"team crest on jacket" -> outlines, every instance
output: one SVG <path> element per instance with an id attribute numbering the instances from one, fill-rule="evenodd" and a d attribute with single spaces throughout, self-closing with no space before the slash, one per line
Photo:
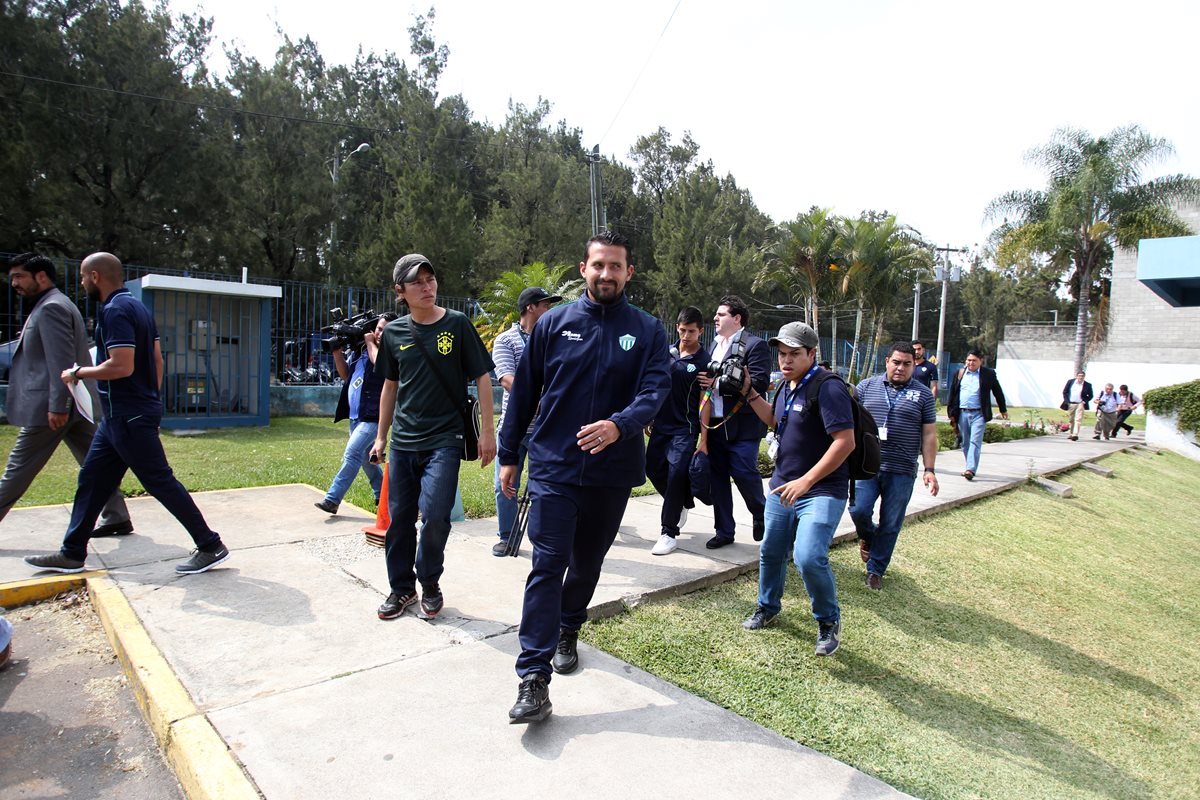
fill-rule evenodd
<path id="1" fill-rule="evenodd" d="M 634 346 L 636 339 L 633 335 L 626 334 L 619 337 L 618 342 L 620 346 L 623 350 L 628 351 Z"/>
<path id="2" fill-rule="evenodd" d="M 438 352 L 444 356 L 448 355 L 453 351 L 454 334 L 448 331 L 443 331 L 436 336 L 436 341 Z"/>

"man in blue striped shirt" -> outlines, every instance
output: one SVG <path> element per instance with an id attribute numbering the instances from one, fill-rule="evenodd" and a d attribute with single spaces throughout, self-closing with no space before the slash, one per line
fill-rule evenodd
<path id="1" fill-rule="evenodd" d="M 915 355 L 913 345 L 898 341 L 892 347 L 885 366 L 885 374 L 866 379 L 856 389 L 858 399 L 869 411 L 879 427 L 881 443 L 881 467 L 876 477 L 855 482 L 855 500 L 850 510 L 860 541 L 860 555 L 867 566 L 866 585 L 874 590 L 882 589 L 882 577 L 890 561 L 914 486 L 917 472 L 917 455 L 921 455 L 924 465 L 923 482 L 935 497 L 939 488 L 934 466 L 937 451 L 936 402 L 930 389 L 913 377 Z M 873 521 L 874 505 L 880 500 L 879 523 Z"/>

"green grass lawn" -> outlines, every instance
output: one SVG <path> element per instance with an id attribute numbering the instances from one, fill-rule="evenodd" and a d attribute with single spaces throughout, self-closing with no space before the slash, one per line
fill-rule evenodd
<path id="1" fill-rule="evenodd" d="M 1059 500 L 1035 488 L 1022 488 L 907 526 L 880 593 L 867 591 L 856 547 L 838 547 L 831 553 L 843 616 L 842 648 L 829 660 L 813 656 L 815 627 L 801 580 L 791 568 L 782 613 L 775 626 L 759 633 L 744 632 L 739 624 L 755 607 L 756 585 L 754 576 L 587 626 L 584 639 L 652 673 L 922 798 L 1195 798 L 1200 772 L 1200 564 L 1190 556 L 1198 542 L 1195 518 L 1200 502 L 1200 466 L 1171 454 L 1152 457 L 1120 454 L 1104 460 L 1118 476 L 1110 480 L 1079 469 L 1059 479 L 1074 486 L 1075 497 Z"/>

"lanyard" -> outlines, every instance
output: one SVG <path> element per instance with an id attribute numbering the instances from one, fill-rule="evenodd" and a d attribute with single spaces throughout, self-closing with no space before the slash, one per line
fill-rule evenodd
<path id="1" fill-rule="evenodd" d="M 776 425 L 775 434 L 776 438 L 781 441 L 786 428 L 789 415 L 792 405 L 796 398 L 817 370 L 819 365 L 814 364 L 793 390 L 788 394 L 785 389 L 784 398 L 784 410 Z"/>
<path id="2" fill-rule="evenodd" d="M 885 397 L 888 401 L 889 407 L 884 427 L 890 427 L 890 421 L 891 415 L 895 408 L 900 398 L 900 394 L 904 389 L 894 387 L 890 382 L 885 380 L 884 385 L 885 393 Z M 888 391 L 889 388 L 894 390 L 894 398 Z M 907 385 L 903 388 L 907 389 Z"/>

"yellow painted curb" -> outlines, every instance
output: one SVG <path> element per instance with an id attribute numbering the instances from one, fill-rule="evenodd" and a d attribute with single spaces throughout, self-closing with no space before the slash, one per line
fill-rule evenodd
<path id="1" fill-rule="evenodd" d="M 87 579 L 89 595 L 115 652 L 129 677 L 136 699 L 156 738 L 164 750 L 187 797 L 196 800 L 257 800 L 261 797 L 222 739 L 195 706 L 190 697 L 150 638 L 123 594 L 106 575 L 98 575 Z"/>
<path id="2" fill-rule="evenodd" d="M 105 571 L 88 571 L 90 572 L 60 574 L 7 583 L 0 586 L 0 607 L 9 608 L 35 603 L 52 598 L 63 592 L 83 586 L 88 577 L 105 575 Z"/>

